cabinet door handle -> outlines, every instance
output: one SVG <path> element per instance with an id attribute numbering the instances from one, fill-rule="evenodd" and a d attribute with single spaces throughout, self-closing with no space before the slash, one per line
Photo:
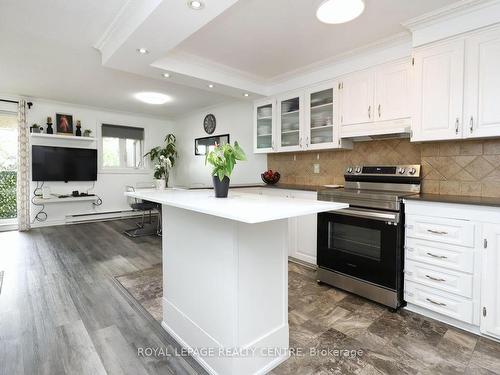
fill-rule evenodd
<path id="1" fill-rule="evenodd" d="M 459 130 L 459 119 L 457 116 L 455 123 L 455 131 L 458 136 Z"/>
<path id="2" fill-rule="evenodd" d="M 429 298 L 426 298 L 427 301 L 433 304 L 440 306 L 446 306 L 446 304 L 445 303 L 437 302 Z"/>
<path id="3" fill-rule="evenodd" d="M 371 119 L 371 104 L 368 108 L 368 118 Z"/>
<path id="4" fill-rule="evenodd" d="M 305 143 L 305 147 L 308 148 L 309 146 L 309 136 L 307 136 L 306 139 Z"/>
<path id="5" fill-rule="evenodd" d="M 302 148 L 302 137 L 300 137 L 299 140 L 299 147 Z"/>
<path id="6" fill-rule="evenodd" d="M 436 281 L 443 282 L 447 280 L 440 278 L 436 278 L 429 275 L 426 275 L 424 276 L 434 281 Z"/>
<path id="7" fill-rule="evenodd" d="M 449 257 L 445 256 L 443 256 L 432 254 L 434 253 L 427 252 L 427 256 L 428 255 L 435 258 L 442 259 L 446 259 Z"/>
<path id="8" fill-rule="evenodd" d="M 470 133 L 472 133 L 474 129 L 474 123 L 473 116 L 471 116 L 470 119 Z"/>
<path id="9" fill-rule="evenodd" d="M 381 106 L 379 103 L 378 108 L 378 115 L 380 119 L 381 116 Z"/>
<path id="10" fill-rule="evenodd" d="M 445 235 L 449 233 L 445 231 L 440 231 L 431 229 L 427 229 L 427 231 L 431 233 L 441 235 Z"/>

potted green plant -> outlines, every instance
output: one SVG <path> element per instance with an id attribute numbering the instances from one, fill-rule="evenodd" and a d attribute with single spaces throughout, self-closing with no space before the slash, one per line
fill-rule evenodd
<path id="1" fill-rule="evenodd" d="M 154 177 L 156 180 L 157 189 L 163 189 L 168 186 L 168 182 L 170 170 L 175 164 L 176 159 L 178 156 L 176 145 L 176 137 L 172 134 L 168 134 L 164 140 L 164 144 L 151 149 L 151 150 L 143 156 L 148 157 L 154 164 Z"/>
<path id="2" fill-rule="evenodd" d="M 85 129 L 83 133 L 83 136 L 86 137 L 91 137 L 92 131 L 91 129 Z"/>
<path id="3" fill-rule="evenodd" d="M 218 145 L 210 152 L 206 155 L 205 164 L 209 163 L 213 166 L 212 173 L 215 195 L 218 198 L 227 198 L 230 180 L 230 177 L 237 160 L 241 161 L 246 160 L 246 156 L 243 150 L 236 141 L 232 147 L 229 143 L 222 145 Z"/>

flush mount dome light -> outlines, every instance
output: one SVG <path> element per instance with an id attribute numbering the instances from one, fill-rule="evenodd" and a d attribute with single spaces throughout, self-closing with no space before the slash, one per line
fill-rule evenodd
<path id="1" fill-rule="evenodd" d="M 204 7 L 204 3 L 202 1 L 198 0 L 189 0 L 187 3 L 189 8 L 193 9 L 194 10 L 199 10 L 203 8 Z"/>
<path id="2" fill-rule="evenodd" d="M 316 14 L 317 17 L 321 22 L 331 24 L 338 24 L 348 22 L 356 18 L 364 11 L 365 5 L 363 0 L 325 0 L 318 8 Z"/>
<path id="3" fill-rule="evenodd" d="M 171 101 L 171 97 L 167 95 L 161 93 L 155 92 L 140 92 L 133 95 L 136 99 L 146 103 L 151 104 L 159 105 L 164 104 L 167 102 Z"/>

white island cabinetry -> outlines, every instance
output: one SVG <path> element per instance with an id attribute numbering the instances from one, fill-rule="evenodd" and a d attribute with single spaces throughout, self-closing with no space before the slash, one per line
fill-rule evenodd
<path id="1" fill-rule="evenodd" d="M 317 214 L 289 218 L 289 229 L 288 242 L 289 240 L 288 255 L 292 258 L 313 265 L 317 265 Z M 275 196 L 289 198 L 294 198 L 310 200 L 317 200 L 317 192 L 304 190 L 287 189 L 267 187 L 255 188 L 243 188 L 235 190 L 270 196 Z"/>
<path id="2" fill-rule="evenodd" d="M 162 204 L 163 262 L 163 317 L 162 326 L 185 348 L 194 350 L 194 357 L 210 374 L 265 374 L 289 357 L 288 298 L 288 219 L 344 208 L 347 204 L 252 194 L 234 189 L 230 190 L 228 198 L 215 198 L 213 190 L 182 190 L 168 189 L 164 191 L 140 191 L 126 194 L 133 197 Z"/>

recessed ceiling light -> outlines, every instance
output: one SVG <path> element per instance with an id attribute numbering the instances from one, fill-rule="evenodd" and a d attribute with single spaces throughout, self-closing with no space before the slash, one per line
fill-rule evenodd
<path id="1" fill-rule="evenodd" d="M 170 74 L 168 73 L 164 73 L 161 75 L 165 78 L 170 78 Z"/>
<path id="2" fill-rule="evenodd" d="M 359 16 L 364 11 L 365 5 L 363 0 L 324 0 L 318 8 L 316 14 L 317 18 L 322 22 L 330 24 L 338 24 L 347 22 L 352 20 Z"/>
<path id="3" fill-rule="evenodd" d="M 215 86 L 212 84 L 208 84 L 208 85 L 209 88 L 213 88 Z"/>
<path id="4" fill-rule="evenodd" d="M 243 96 L 245 97 L 249 97 L 249 94 L 248 93 L 244 93 Z"/>
<path id="5" fill-rule="evenodd" d="M 136 51 L 141 54 L 147 54 L 150 52 L 145 48 L 138 48 Z"/>
<path id="6" fill-rule="evenodd" d="M 139 92 L 134 95 L 135 98 L 145 103 L 158 105 L 163 104 L 172 100 L 170 96 L 161 93 L 155 92 Z"/>
<path id="7" fill-rule="evenodd" d="M 203 8 L 204 7 L 204 3 L 202 1 L 198 0 L 191 0 L 187 3 L 190 8 L 194 10 L 199 10 Z"/>

